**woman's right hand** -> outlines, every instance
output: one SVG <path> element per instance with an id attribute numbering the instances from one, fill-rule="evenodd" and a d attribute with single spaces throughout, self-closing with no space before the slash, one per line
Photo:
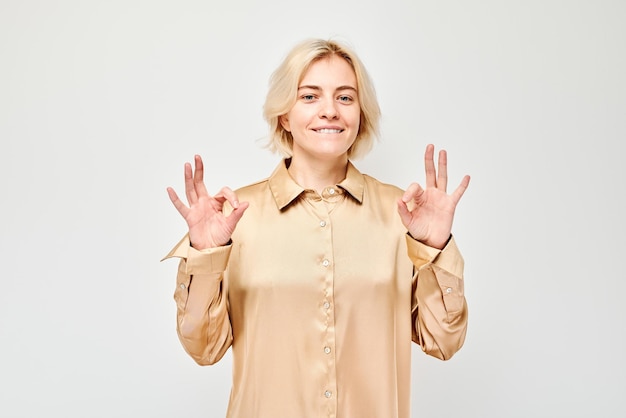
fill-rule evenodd
<path id="1" fill-rule="evenodd" d="M 184 218 L 188 226 L 190 243 L 196 249 L 201 250 L 225 245 L 229 242 L 235 227 L 249 205 L 249 202 L 239 202 L 235 193 L 229 187 L 224 187 L 214 196 L 209 196 L 203 180 L 204 167 L 200 155 L 195 155 L 195 172 L 192 172 L 191 163 L 186 163 L 184 168 L 185 190 L 189 207 L 184 204 L 172 188 L 168 186 L 167 191 L 170 199 L 178 211 Z M 223 205 L 227 200 L 234 210 L 227 216 L 223 213 Z"/>

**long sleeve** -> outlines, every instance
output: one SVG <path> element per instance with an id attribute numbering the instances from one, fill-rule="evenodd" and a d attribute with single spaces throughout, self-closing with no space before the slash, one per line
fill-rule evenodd
<path id="1" fill-rule="evenodd" d="M 429 247 L 407 236 L 408 254 L 415 268 L 415 273 L 413 281 L 412 319 L 413 323 L 413 341 L 419 344 L 425 353 L 443 360 L 449 360 L 462 346 L 466 336 L 468 311 L 464 291 L 463 275 L 464 261 L 452 237 L 444 249 L 440 250 Z"/>
<path id="2" fill-rule="evenodd" d="M 228 300 L 225 287 L 224 274 L 230 254 L 231 245 L 199 251 L 190 246 L 188 236 L 185 236 L 164 259 L 175 257 L 180 258 L 176 282 L 174 297 L 177 307 L 177 331 L 179 339 L 187 353 L 200 365 L 210 365 L 220 360 L 231 344 L 232 340 L 232 330 L 228 310 Z"/>
<path id="3" fill-rule="evenodd" d="M 232 235 L 232 245 L 204 251 L 193 250 L 185 237 L 167 257 L 180 257 L 175 295 L 179 338 L 186 351 L 200 364 L 213 364 L 230 348 L 232 355 L 232 387 L 227 416 L 231 418 L 324 417 L 360 417 L 410 418 L 412 339 L 429 355 L 449 359 L 463 343 L 467 318 L 462 278 L 463 261 L 452 239 L 442 251 L 410 239 L 397 211 L 397 201 L 405 191 L 358 172 L 350 163 L 345 180 L 320 191 L 302 189 L 289 175 L 285 162 L 281 162 L 271 177 L 236 190 L 238 198 L 250 203 Z"/>

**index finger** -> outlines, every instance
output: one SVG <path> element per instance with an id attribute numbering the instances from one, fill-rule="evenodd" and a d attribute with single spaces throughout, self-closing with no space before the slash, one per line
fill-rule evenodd
<path id="1" fill-rule="evenodd" d="M 236 194 L 233 190 L 228 187 L 223 187 L 218 194 L 215 195 L 215 198 L 219 201 L 223 203 L 225 200 L 229 202 L 231 206 L 235 209 L 239 207 L 239 202 Z"/>

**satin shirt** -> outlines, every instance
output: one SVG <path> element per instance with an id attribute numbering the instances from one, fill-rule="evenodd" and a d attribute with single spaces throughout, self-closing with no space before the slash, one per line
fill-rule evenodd
<path id="1" fill-rule="evenodd" d="M 411 341 L 417 342 L 427 354 L 446 360 L 453 356 L 464 342 L 467 323 L 467 307 L 463 289 L 463 260 L 452 237 L 443 250 L 432 248 L 412 239 L 401 222 L 395 203 L 404 191 L 362 174 L 350 163 L 344 181 L 324 188 L 322 194 L 301 188 L 288 173 L 285 159 L 269 178 L 237 190 L 238 200 L 251 202 L 227 246 L 199 251 L 190 246 L 187 235 L 166 257 L 180 257 L 174 300 L 177 306 L 177 332 L 184 349 L 200 365 L 209 365 L 219 361 L 231 346 L 233 357 L 233 378 L 227 418 L 410 418 Z"/>

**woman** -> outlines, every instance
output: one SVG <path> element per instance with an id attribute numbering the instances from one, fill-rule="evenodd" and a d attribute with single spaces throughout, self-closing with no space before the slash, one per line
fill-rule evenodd
<path id="1" fill-rule="evenodd" d="M 463 260 L 450 233 L 455 209 L 470 181 L 467 175 L 452 194 L 447 194 L 447 164 L 445 151 L 440 151 L 436 169 L 432 144 L 425 151 L 426 188 L 414 183 L 405 191 L 360 173 L 351 163 L 351 159 L 369 150 L 381 116 L 372 84 L 360 60 L 350 49 L 334 41 L 308 40 L 296 46 L 272 76 L 264 110 L 272 135 L 271 147 L 285 157 L 269 178 L 235 191 L 225 187 L 213 197 L 205 190 L 202 159 L 195 155 L 195 172 L 189 163 L 185 164 L 185 189 L 188 206 L 168 187 L 169 198 L 190 227 L 188 234 L 167 256 L 180 258 L 176 292 L 178 334 L 184 348 L 195 361 L 205 366 L 219 361 L 230 346 L 233 351 L 233 383 L 227 417 L 284 418 L 338 417 L 343 418 L 409 418 L 411 341 L 418 343 L 427 354 L 447 360 L 464 344 L 468 313 L 463 292 Z"/>

